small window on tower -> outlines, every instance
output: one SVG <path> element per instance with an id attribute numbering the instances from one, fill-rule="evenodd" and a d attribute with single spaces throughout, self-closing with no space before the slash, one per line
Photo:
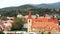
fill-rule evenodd
<path id="1" fill-rule="evenodd" d="M 30 20 L 29 21 L 30 23 Z"/>

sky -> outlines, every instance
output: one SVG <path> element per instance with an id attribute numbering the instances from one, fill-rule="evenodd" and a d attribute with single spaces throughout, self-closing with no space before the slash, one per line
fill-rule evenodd
<path id="1" fill-rule="evenodd" d="M 0 8 L 9 7 L 14 6 L 18 6 L 26 4 L 38 4 L 47 3 L 45 4 L 53 3 L 60 2 L 60 0 L 0 0 Z"/>

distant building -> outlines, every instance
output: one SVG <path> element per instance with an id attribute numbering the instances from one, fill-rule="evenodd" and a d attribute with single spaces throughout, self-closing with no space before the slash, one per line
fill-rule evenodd
<path id="1" fill-rule="evenodd" d="M 59 12 L 59 9 L 54 9 L 58 12 Z"/>
<path id="2" fill-rule="evenodd" d="M 32 18 L 36 18 L 36 15 L 31 15 Z M 28 17 L 28 15 L 26 15 L 23 17 L 27 19 Z"/>
<path id="3" fill-rule="evenodd" d="M 19 14 L 16 16 L 19 18 L 23 18 L 23 15 Z"/>
<path id="4" fill-rule="evenodd" d="M 0 30 L 7 31 L 11 30 L 11 28 L 14 23 L 14 17 L 7 17 L 8 20 L 3 21 L 5 20 L 0 20 Z"/>

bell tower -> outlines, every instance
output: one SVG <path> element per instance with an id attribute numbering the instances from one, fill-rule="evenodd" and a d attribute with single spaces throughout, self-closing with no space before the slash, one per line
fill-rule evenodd
<path id="1" fill-rule="evenodd" d="M 29 12 L 28 15 L 28 21 L 27 19 L 28 25 L 28 32 L 31 32 L 32 21 L 31 12 Z"/>

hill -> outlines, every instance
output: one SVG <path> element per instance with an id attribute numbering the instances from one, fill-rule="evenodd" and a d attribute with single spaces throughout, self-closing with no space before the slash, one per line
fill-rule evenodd
<path id="1" fill-rule="evenodd" d="M 41 4 L 37 5 L 37 7 L 42 8 L 59 8 L 60 10 L 60 2 L 56 2 L 58 3 L 46 4 Z"/>
<path id="2" fill-rule="evenodd" d="M 50 13 L 55 14 L 60 14 L 60 2 L 56 2 L 58 3 L 46 4 L 27 4 L 19 6 L 14 7 L 16 6 L 10 7 L 8 7 L 0 9 L 0 15 L 5 16 L 15 16 L 19 13 L 24 14 L 22 15 L 26 15 L 28 10 L 29 10 L 33 13 L 31 14 L 37 14 L 35 13 L 39 14 L 43 14 L 47 13 L 52 14 Z M 57 13 L 57 11 L 56 7 L 57 8 L 59 9 Z M 49 9 L 48 10 L 48 8 L 49 8 Z M 54 11 L 51 11 L 52 10 Z"/>

